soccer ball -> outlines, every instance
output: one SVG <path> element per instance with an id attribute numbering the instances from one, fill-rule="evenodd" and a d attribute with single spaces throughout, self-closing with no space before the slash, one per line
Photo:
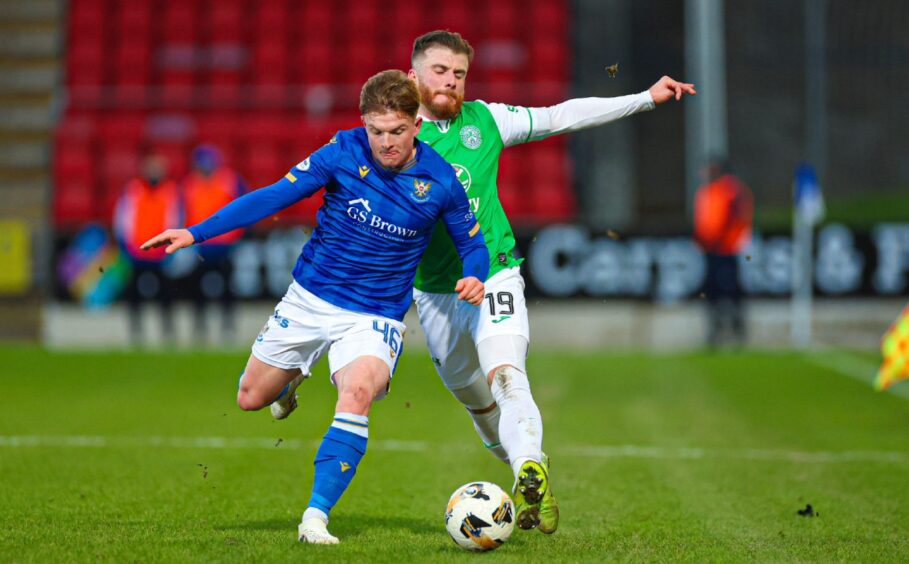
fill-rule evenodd
<path id="1" fill-rule="evenodd" d="M 475 551 L 486 551 L 496 549 L 509 538 L 514 528 L 514 505 L 509 495 L 494 483 L 480 481 L 466 484 L 458 488 L 452 495 L 447 505 L 445 516 L 446 529 L 456 544 L 465 549 Z"/>

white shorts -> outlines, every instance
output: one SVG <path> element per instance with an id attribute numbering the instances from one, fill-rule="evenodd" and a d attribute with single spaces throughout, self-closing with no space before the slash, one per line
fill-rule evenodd
<path id="1" fill-rule="evenodd" d="M 294 281 L 254 342 L 252 348 L 252 354 L 261 361 L 269 365 L 286 369 L 298 368 L 305 374 L 310 374 L 312 368 L 327 350 L 330 371 L 332 375 L 357 358 L 363 356 L 375 356 L 387 363 L 391 376 L 403 351 L 403 337 L 406 327 L 402 322 L 380 316 L 349 311 L 329 303 L 311 293 Z"/>
<path id="2" fill-rule="evenodd" d="M 517 266 L 499 272 L 486 281 L 484 301 L 476 307 L 458 299 L 457 293 L 428 293 L 414 289 L 414 296 L 421 324 L 426 335 L 428 348 L 438 372 L 449 389 L 454 390 L 462 388 L 470 384 L 475 372 L 481 368 L 476 345 L 487 338 L 501 336 L 520 337 L 529 343 L 529 325 L 524 290 L 525 284 Z M 506 358 L 496 359 L 497 364 L 524 366 L 525 358 Z"/>

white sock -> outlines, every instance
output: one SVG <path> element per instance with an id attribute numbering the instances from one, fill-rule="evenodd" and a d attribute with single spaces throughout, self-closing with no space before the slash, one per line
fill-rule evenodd
<path id="1" fill-rule="evenodd" d="M 335 415 L 331 426 L 353 433 L 364 438 L 368 438 L 368 416 L 344 412 L 337 412 Z"/>
<path id="2" fill-rule="evenodd" d="M 451 390 L 452 394 L 464 405 L 471 417 L 476 431 L 486 447 L 491 453 L 504 462 L 508 462 L 507 454 L 501 444 L 499 437 L 500 410 L 492 395 L 486 377 L 481 371 L 477 369 L 470 384 L 462 388 Z"/>
<path id="3" fill-rule="evenodd" d="M 321 520 L 327 524 L 329 519 L 328 520 L 328 515 L 324 513 L 324 511 L 314 507 L 308 507 L 304 512 L 302 516 L 302 520 L 304 521 L 311 518 L 317 518 Z"/>
<path id="4" fill-rule="evenodd" d="M 541 415 L 532 397 L 527 375 L 514 367 L 506 366 L 498 369 L 494 375 L 491 387 L 492 393 L 500 409 L 499 438 L 511 462 L 514 475 L 518 475 L 521 464 L 529 459 L 540 463 L 542 456 L 542 442 L 543 432 Z"/>

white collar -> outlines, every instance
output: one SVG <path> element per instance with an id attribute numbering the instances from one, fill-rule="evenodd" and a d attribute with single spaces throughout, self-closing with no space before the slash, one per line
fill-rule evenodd
<path id="1" fill-rule="evenodd" d="M 427 116 L 421 114 L 422 119 L 424 122 L 428 122 L 433 123 L 437 126 L 441 133 L 446 133 L 449 129 L 451 125 L 451 120 L 435 120 Z"/>

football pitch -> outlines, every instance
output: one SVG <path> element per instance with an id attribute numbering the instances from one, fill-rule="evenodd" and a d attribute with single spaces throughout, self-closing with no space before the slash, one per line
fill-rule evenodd
<path id="1" fill-rule="evenodd" d="M 267 411 L 244 413 L 235 406 L 236 382 L 248 353 L 67 353 L 0 347 L 0 561 L 197 561 L 411 561 L 422 562 L 486 560 L 532 562 L 627 560 L 640 561 L 909 561 L 909 400 L 898 384 L 892 393 L 876 393 L 866 380 L 878 359 L 872 354 L 838 351 L 803 353 L 756 352 L 709 354 L 531 353 L 528 369 L 545 424 L 544 449 L 551 455 L 553 488 L 563 513 L 560 529 L 554 536 L 516 530 L 503 548 L 479 556 L 458 549 L 444 530 L 443 511 L 450 492 L 467 481 L 489 480 L 511 489 L 511 472 L 483 449 L 466 414 L 440 385 L 425 351 L 404 355 L 390 393 L 370 414 L 370 446 L 351 488 L 332 513 L 331 531 L 342 540 L 338 547 L 297 544 L 296 525 L 310 493 L 313 454 L 331 419 L 335 397 L 323 365 L 300 389 L 301 407 L 286 421 L 274 422 Z"/>

